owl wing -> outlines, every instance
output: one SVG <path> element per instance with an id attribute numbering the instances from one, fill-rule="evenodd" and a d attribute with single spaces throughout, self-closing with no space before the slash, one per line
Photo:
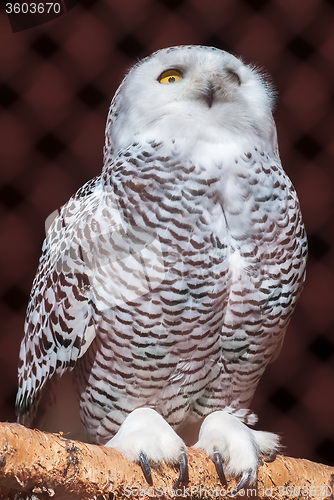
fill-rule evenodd
<path id="1" fill-rule="evenodd" d="M 19 375 L 19 386 L 16 403 L 18 420 L 23 423 L 31 423 L 34 416 L 46 382 L 56 373 L 62 375 L 64 371 L 73 369 L 77 360 L 85 353 L 95 337 L 95 318 L 99 293 L 99 285 L 94 284 L 94 264 L 101 261 L 101 251 L 108 252 L 108 239 L 104 233 L 112 233 L 120 223 L 117 207 L 112 197 L 103 188 L 100 176 L 86 183 L 61 209 L 59 213 L 55 213 L 47 219 L 48 226 L 39 265 L 33 284 L 25 322 L 25 333 L 20 350 Z M 104 240 L 103 250 L 100 240 Z"/>
<path id="2" fill-rule="evenodd" d="M 261 374 L 267 364 L 277 358 L 281 349 L 286 329 L 303 286 L 307 253 L 307 241 L 297 196 L 294 187 L 282 168 L 279 159 L 269 157 L 258 160 L 250 174 L 239 180 L 240 193 L 244 196 L 241 208 L 232 204 L 224 209 L 229 226 L 235 230 L 234 238 L 235 252 L 230 256 L 229 267 L 231 273 L 229 298 L 224 313 L 224 327 L 222 333 L 222 352 L 224 360 L 228 360 L 229 366 L 243 364 L 245 380 L 256 366 Z M 240 238 L 238 231 L 238 223 L 234 221 L 235 213 L 240 214 L 240 210 L 244 211 L 242 220 L 248 220 L 251 228 L 251 238 Z M 256 386 L 248 386 L 250 400 Z M 244 164 L 249 160 L 254 160 L 254 155 L 244 156 Z M 254 186 L 251 193 L 249 189 L 250 185 Z"/>

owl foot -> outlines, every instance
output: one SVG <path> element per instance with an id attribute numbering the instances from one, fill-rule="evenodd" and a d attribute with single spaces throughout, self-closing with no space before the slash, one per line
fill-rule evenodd
<path id="1" fill-rule="evenodd" d="M 206 417 L 203 422 L 199 434 L 199 441 L 193 446 L 202 450 L 214 461 L 218 475 L 222 484 L 226 485 L 225 471 L 228 475 L 241 478 L 237 486 L 233 491 L 234 495 L 248 484 L 252 484 L 256 481 L 259 462 L 259 454 L 269 455 L 269 458 L 274 457 L 275 453 L 279 447 L 279 439 L 277 435 L 267 432 L 252 430 L 244 423 L 245 419 L 249 423 L 253 424 L 256 420 L 255 414 L 247 420 L 246 417 L 247 411 L 242 410 L 232 413 L 230 408 L 224 410 L 216 411 Z"/>
<path id="2" fill-rule="evenodd" d="M 176 487 L 187 480 L 188 475 L 187 462 L 187 450 L 186 446 L 182 440 L 165 420 L 154 410 L 150 408 L 140 408 L 131 412 L 125 420 L 116 435 L 105 444 L 123 453 L 130 460 L 139 463 L 141 466 L 146 480 L 149 485 L 153 484 L 150 464 L 158 465 L 163 461 L 172 465 L 179 464 L 180 468 L 180 473 L 178 478 L 173 487 Z"/>

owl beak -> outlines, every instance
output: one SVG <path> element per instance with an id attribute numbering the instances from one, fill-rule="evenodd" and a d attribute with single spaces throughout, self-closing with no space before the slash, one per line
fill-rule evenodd
<path id="1" fill-rule="evenodd" d="M 214 85 L 210 82 L 209 82 L 208 86 L 204 95 L 205 100 L 209 108 L 212 106 L 215 95 L 215 89 Z"/>

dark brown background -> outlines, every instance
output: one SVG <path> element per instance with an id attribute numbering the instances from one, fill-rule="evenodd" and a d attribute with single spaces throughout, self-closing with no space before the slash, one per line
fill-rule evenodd
<path id="1" fill-rule="evenodd" d="M 3 74 L 0 103 L 0 277 L 1 314 L 0 319 L 0 419 L 13 421 L 18 351 L 29 292 L 39 257 L 46 217 L 65 202 L 84 182 L 101 171 L 105 121 L 110 100 L 127 69 L 136 59 L 162 47 L 181 44 L 203 44 L 225 49 L 265 68 L 272 76 L 280 96 L 275 113 L 282 161 L 298 192 L 310 243 L 307 284 L 291 323 L 281 357 L 265 372 L 252 406 L 260 416 L 259 428 L 281 432 L 287 454 L 333 464 L 334 452 L 334 368 L 334 236 L 333 225 L 334 175 L 333 162 L 334 0 L 80 0 L 79 4 L 64 16 L 41 26 L 13 34 L 4 10 L 0 15 L 0 70 Z"/>

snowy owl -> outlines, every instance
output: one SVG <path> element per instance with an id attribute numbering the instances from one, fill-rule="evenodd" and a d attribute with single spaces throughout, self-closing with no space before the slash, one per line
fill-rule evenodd
<path id="1" fill-rule="evenodd" d="M 90 442 L 115 448 L 131 460 L 140 463 L 148 483 L 152 483 L 150 464 L 180 464 L 179 485 L 187 476 L 187 444 L 194 444 L 213 460 L 222 483 L 226 474 L 240 478 L 237 490 L 256 481 L 259 455 L 273 455 L 279 446 L 277 435 L 249 428 L 257 419 L 248 408 L 257 385 L 268 363 L 276 359 L 304 280 L 307 242 L 296 192 L 281 165 L 272 113 L 273 91 L 260 72 L 225 51 L 201 46 L 181 46 L 160 50 L 136 64 L 124 79 L 112 101 L 107 121 L 103 173 L 86 184 L 49 220 L 41 259 L 32 290 L 20 353 L 17 411 L 19 421 L 27 425 L 32 423 L 46 383 L 72 370 L 79 400 L 81 420 Z M 190 439 L 188 429 L 197 433 Z"/>

